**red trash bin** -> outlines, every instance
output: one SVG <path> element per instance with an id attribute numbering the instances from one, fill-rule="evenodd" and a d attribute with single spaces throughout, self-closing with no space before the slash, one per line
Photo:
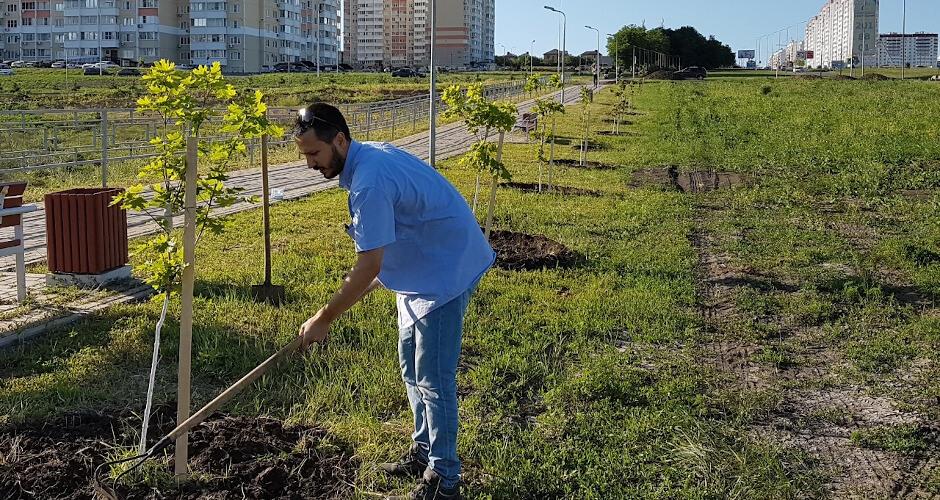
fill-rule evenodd
<path id="1" fill-rule="evenodd" d="M 128 261 L 127 215 L 124 209 L 119 206 L 109 206 L 114 196 L 123 192 L 123 188 L 79 188 L 45 194 L 45 207 L 48 267 L 52 273 L 99 274 L 124 266 Z"/>

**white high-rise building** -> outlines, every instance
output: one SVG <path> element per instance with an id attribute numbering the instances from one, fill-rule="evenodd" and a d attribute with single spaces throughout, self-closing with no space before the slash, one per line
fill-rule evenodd
<path id="1" fill-rule="evenodd" d="M 879 0 L 829 0 L 815 17 L 807 23 L 805 34 L 805 49 L 807 53 L 806 66 L 810 68 L 837 68 L 852 64 L 874 65 L 877 57 L 876 42 L 878 38 Z"/>
<path id="2" fill-rule="evenodd" d="M 784 47 L 772 54 L 769 63 L 770 69 L 778 69 L 787 70 L 791 69 L 795 66 L 800 66 L 799 61 L 805 61 L 804 41 L 791 41 Z"/>
<path id="3" fill-rule="evenodd" d="M 28 61 L 63 60 L 81 62 L 108 60 L 125 65 L 167 59 L 178 63 L 203 64 L 218 62 L 229 72 L 258 72 L 280 63 L 306 61 L 316 62 L 318 52 L 321 66 L 337 65 L 339 42 L 337 36 L 338 0 L 234 0 L 230 1 L 152 0 L 0 0 L 0 10 L 3 16 L 0 50 L 3 59 L 20 59 Z"/>
<path id="4" fill-rule="evenodd" d="M 358 68 L 428 67 L 430 63 L 430 33 L 431 25 L 429 0 L 344 0 L 344 62 Z M 466 66 L 493 61 L 495 45 L 495 0 L 437 1 L 436 47 L 435 64 L 442 66 Z"/>
<path id="5" fill-rule="evenodd" d="M 898 67 L 933 67 L 937 64 L 938 48 L 938 34 L 932 34 L 921 32 L 911 34 L 903 34 L 895 33 L 883 34 L 879 35 L 878 52 L 878 62 L 879 66 Z"/>

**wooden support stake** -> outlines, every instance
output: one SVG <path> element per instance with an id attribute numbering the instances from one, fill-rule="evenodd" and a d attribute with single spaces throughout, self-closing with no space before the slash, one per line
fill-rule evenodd
<path id="1" fill-rule="evenodd" d="M 194 281 L 194 257 L 196 230 L 196 197 L 197 183 L 198 137 L 189 137 L 187 141 L 187 161 L 185 177 L 184 208 L 184 233 L 183 237 L 184 257 L 182 284 L 179 354 L 178 397 L 178 411 L 177 422 L 181 423 L 189 419 L 190 411 L 191 359 L 193 315 Z M 188 432 L 177 437 L 175 449 L 175 475 L 178 481 L 184 480 L 188 472 Z"/>

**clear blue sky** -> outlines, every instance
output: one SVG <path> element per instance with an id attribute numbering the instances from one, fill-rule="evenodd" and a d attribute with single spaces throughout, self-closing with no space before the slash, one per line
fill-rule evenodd
<path id="1" fill-rule="evenodd" d="M 645 23 L 648 28 L 661 26 L 673 29 L 691 25 L 705 36 L 713 35 L 733 50 L 754 49 L 757 37 L 799 24 L 799 28 L 791 28 L 791 38 L 798 38 L 794 33 L 803 31 L 806 21 L 818 13 L 827 0 L 785 0 L 781 1 L 751 0 L 496 0 L 495 52 L 500 55 L 507 51 L 517 54 L 527 53 L 535 40 L 533 53 L 538 56 L 558 46 L 558 38 L 560 14 L 544 9 L 546 4 L 563 11 L 567 17 L 566 48 L 569 53 L 576 54 L 596 49 L 598 33 L 584 27 L 589 25 L 600 30 L 601 52 L 606 53 L 606 33 L 613 33 L 625 25 Z M 921 31 L 933 33 L 940 31 L 940 0 L 906 0 L 906 33 Z M 902 32 L 902 0 L 880 0 L 880 33 Z M 780 40 L 787 38 L 784 31 Z"/>

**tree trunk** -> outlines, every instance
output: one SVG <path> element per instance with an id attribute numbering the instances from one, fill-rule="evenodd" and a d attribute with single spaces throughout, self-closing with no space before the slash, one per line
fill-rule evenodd
<path id="1" fill-rule="evenodd" d="M 551 189 L 553 180 L 554 153 L 555 140 L 556 119 L 553 114 L 552 121 L 551 143 L 550 148 L 549 169 L 548 184 L 548 188 Z"/>
<path id="2" fill-rule="evenodd" d="M 543 156 L 545 141 L 545 133 L 547 125 L 545 124 L 543 119 L 542 124 L 542 130 L 540 136 L 539 153 L 538 162 L 539 160 L 538 171 L 538 192 L 541 193 L 542 192 Z"/>
<path id="3" fill-rule="evenodd" d="M 485 229 L 485 238 L 489 240 L 495 205 L 496 191 L 497 191 L 499 175 L 494 174 L 491 187 L 490 198 Z M 500 162 L 503 148 L 504 132 L 500 131 L 497 155 L 497 162 Z"/>

